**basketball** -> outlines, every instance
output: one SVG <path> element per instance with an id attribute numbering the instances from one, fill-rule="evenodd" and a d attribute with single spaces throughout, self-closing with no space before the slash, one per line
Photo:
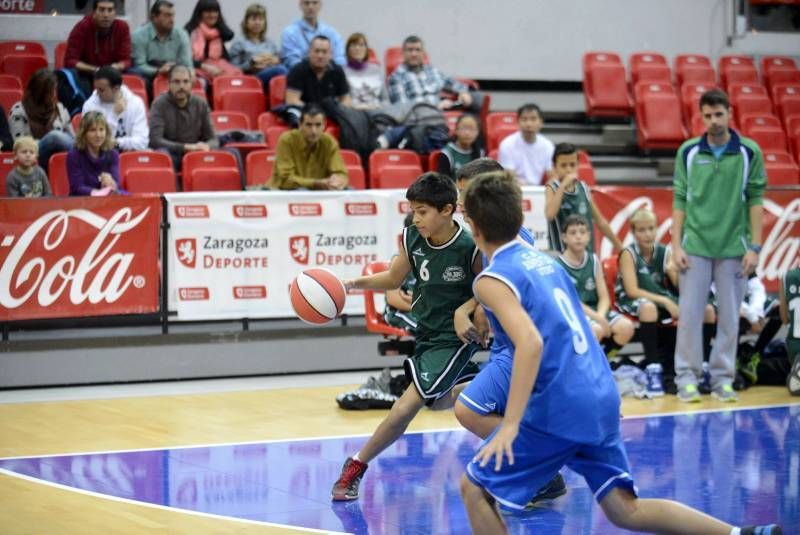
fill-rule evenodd
<path id="1" fill-rule="evenodd" d="M 320 268 L 314 268 L 302 272 L 292 281 L 289 291 L 292 307 L 299 318 L 308 324 L 319 325 L 325 324 L 333 320 L 341 314 L 345 301 L 345 289 L 341 281 L 330 271 Z"/>

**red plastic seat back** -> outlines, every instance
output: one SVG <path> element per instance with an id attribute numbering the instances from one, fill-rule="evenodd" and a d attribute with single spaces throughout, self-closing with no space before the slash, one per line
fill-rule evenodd
<path id="1" fill-rule="evenodd" d="M 487 149 L 489 151 L 499 148 L 501 141 L 510 135 L 518 131 L 519 129 L 516 113 L 512 112 L 493 112 L 488 114 L 486 127 Z"/>
<path id="2" fill-rule="evenodd" d="M 48 168 L 48 178 L 53 196 L 70 196 L 70 191 L 69 180 L 66 167 L 67 152 L 54 153 L 50 158 Z"/>
<path id="3" fill-rule="evenodd" d="M 350 150 L 340 150 L 341 157 L 347 169 L 349 178 L 349 184 L 352 189 L 366 189 L 367 187 L 366 177 L 360 156 L 357 152 Z"/>
<path id="4" fill-rule="evenodd" d="M 250 130 L 250 119 L 247 113 L 235 111 L 224 110 L 220 111 L 215 111 L 211 112 L 211 117 L 214 128 L 217 133 L 226 131 L 227 130 Z"/>
<path id="5" fill-rule="evenodd" d="M 370 186 L 379 189 L 408 187 L 423 171 L 419 155 L 410 150 L 392 149 L 374 151 L 370 156 L 369 165 Z"/>
<path id="6" fill-rule="evenodd" d="M 608 258 L 603 259 L 601 263 L 603 269 L 605 281 L 604 281 L 609 291 L 608 292 L 610 300 L 610 306 L 613 307 L 615 302 L 615 294 L 614 290 L 616 283 L 618 272 L 618 256 L 613 256 Z"/>
<path id="7" fill-rule="evenodd" d="M 16 165 L 15 157 L 13 152 L 0 152 L 0 197 L 3 197 L 7 196 L 6 183 L 6 177 Z"/>
<path id="8" fill-rule="evenodd" d="M 249 153 L 246 158 L 246 186 L 259 185 L 269 183 L 272 177 L 276 157 L 275 150 L 265 149 L 263 150 L 257 150 Z"/>
<path id="9" fill-rule="evenodd" d="M 215 106 L 215 111 L 236 111 L 241 112 L 247 115 L 249 125 L 257 124 L 258 118 L 265 110 L 266 102 L 266 98 L 261 90 L 245 89 L 227 89 L 222 93 L 219 106 Z"/>
<path id="10" fill-rule="evenodd" d="M 285 102 L 286 84 L 286 75 L 279 75 L 281 76 L 276 76 L 270 79 L 269 86 L 269 106 L 270 110 L 284 103 Z"/>
<path id="11" fill-rule="evenodd" d="M 176 184 L 176 176 L 172 166 L 168 168 L 157 168 L 153 169 L 143 168 L 135 168 L 128 171 L 123 178 L 123 188 L 132 194 L 141 193 L 171 193 L 177 191 Z"/>
<path id="12" fill-rule="evenodd" d="M 242 185 L 236 159 L 231 153 L 223 151 L 199 151 L 186 153 L 182 159 L 183 181 L 183 191 L 209 191 L 242 190 Z"/>
<path id="13" fill-rule="evenodd" d="M 23 90 L 23 86 L 19 77 L 13 74 L 0 74 L 0 89 L 14 89 L 22 91 Z"/>
<path id="14" fill-rule="evenodd" d="M 376 292 L 372 290 L 363 290 L 365 305 L 365 314 L 366 328 L 370 332 L 386 336 L 405 337 L 410 336 L 410 333 L 402 329 L 389 325 L 384 319 L 382 315 L 378 313 L 374 301 Z M 372 262 L 364 267 L 362 274 L 367 276 L 389 270 L 389 262 Z"/>
<path id="15" fill-rule="evenodd" d="M 30 79 L 35 72 L 41 69 L 48 67 L 48 61 L 46 57 L 42 55 L 20 55 L 12 54 L 4 57 L 0 62 L 0 73 L 12 74 L 18 76 L 23 86 L 27 86 Z"/>
<path id="16" fill-rule="evenodd" d="M 5 111 L 7 118 L 11 110 L 11 107 L 16 103 L 22 100 L 23 95 L 23 91 L 20 89 L 0 88 L 0 106 L 2 106 Z"/>
<path id="17" fill-rule="evenodd" d="M 37 41 L 0 41 L 0 59 L 1 59 L 9 55 L 29 55 L 45 57 L 46 59 L 46 51 L 43 44 Z"/>

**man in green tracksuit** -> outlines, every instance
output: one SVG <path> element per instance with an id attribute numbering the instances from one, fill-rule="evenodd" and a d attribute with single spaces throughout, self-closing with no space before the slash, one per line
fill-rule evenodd
<path id="1" fill-rule="evenodd" d="M 702 333 L 703 315 L 711 282 L 715 283 L 719 308 L 717 335 L 710 358 L 712 395 L 723 401 L 732 402 L 738 399 L 732 387 L 734 377 L 739 308 L 745 293 L 748 275 L 756 269 L 762 242 L 762 207 L 766 178 L 761 150 L 755 142 L 729 129 L 730 109 L 727 94 L 716 89 L 707 92 L 700 98 L 700 108 L 707 130 L 703 136 L 686 141 L 677 151 L 675 167 L 672 233 L 672 258 L 680 272 L 679 321 L 675 354 L 675 368 L 679 399 L 688 402 L 699 401 L 698 383 L 702 376 Z"/>

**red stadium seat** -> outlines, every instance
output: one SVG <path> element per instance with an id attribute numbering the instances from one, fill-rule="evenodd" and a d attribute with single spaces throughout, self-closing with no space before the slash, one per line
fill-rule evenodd
<path id="1" fill-rule="evenodd" d="M 628 117 L 633 114 L 633 102 L 629 93 L 625 75 L 625 69 L 617 54 L 601 52 L 591 52 L 583 55 L 583 86 L 587 115 L 591 117 Z"/>
<path id="2" fill-rule="evenodd" d="M 227 130 L 250 130 L 250 120 L 248 115 L 243 112 L 231 111 L 211 111 L 211 117 L 214 128 L 217 133 L 226 131 Z"/>
<path id="3" fill-rule="evenodd" d="M 14 89 L 0 88 L 0 106 L 2 106 L 7 116 L 9 115 L 11 108 L 14 104 L 21 101 L 23 96 L 23 91 L 20 89 Z"/>
<path id="4" fill-rule="evenodd" d="M 716 86 L 716 73 L 709 58 L 705 56 L 697 54 L 682 54 L 675 57 L 674 65 L 674 69 L 678 86 L 681 87 L 687 83 L 703 84 L 712 86 Z"/>
<path id="5" fill-rule="evenodd" d="M 62 41 L 57 44 L 54 51 L 54 69 L 60 69 L 64 67 L 64 61 L 66 53 L 67 47 L 67 41 Z"/>
<path id="6" fill-rule="evenodd" d="M 375 150 L 370 156 L 369 163 L 369 176 L 370 186 L 377 189 L 406 188 L 423 172 L 419 155 L 413 151 L 396 149 Z"/>
<path id="7" fill-rule="evenodd" d="M 213 101 L 213 105 L 214 109 L 223 109 L 222 105 L 222 97 L 224 93 L 230 90 L 254 90 L 263 94 L 263 87 L 261 82 L 257 77 L 249 75 L 222 75 L 214 78 L 212 87 Z"/>
<path id="8" fill-rule="evenodd" d="M 123 85 L 124 83 L 131 91 L 144 90 L 146 93 L 146 87 L 144 79 L 137 75 L 131 74 L 122 74 Z"/>
<path id="9" fill-rule="evenodd" d="M 382 314 L 379 314 L 375 306 L 374 298 L 376 292 L 372 290 L 363 290 L 365 305 L 365 317 L 366 327 L 369 332 L 383 335 L 385 337 L 393 337 L 400 338 L 410 336 L 410 333 L 402 329 L 389 325 L 384 319 Z M 389 262 L 372 262 L 364 267 L 362 274 L 368 276 L 389 270 Z"/>
<path id="10" fill-rule="evenodd" d="M 228 89 L 223 92 L 219 102 L 219 106 L 215 106 L 215 111 L 237 111 L 245 113 L 248 117 L 249 124 L 257 124 L 259 115 L 265 111 L 266 101 L 264 94 L 260 89 L 256 90 L 250 89 Z"/>
<path id="11" fill-rule="evenodd" d="M 800 185 L 800 169 L 789 153 L 778 151 L 763 151 L 764 163 L 768 179 L 769 185 Z"/>
<path id="12" fill-rule="evenodd" d="M 488 114 L 487 118 L 486 133 L 486 148 L 490 151 L 499 148 L 500 142 L 508 136 L 518 131 L 519 128 L 516 113 L 514 112 L 493 112 Z"/>
<path id="13" fill-rule="evenodd" d="M 367 187 L 365 174 L 361 159 L 358 153 L 352 150 L 341 149 L 340 152 L 342 159 L 348 171 L 349 181 L 350 187 L 354 189 L 366 189 Z"/>
<path id="14" fill-rule="evenodd" d="M 764 84 L 769 88 L 776 84 L 783 83 L 800 82 L 800 73 L 795 62 L 791 57 L 785 56 L 765 56 L 761 58 L 761 73 L 764 80 Z"/>
<path id="15" fill-rule="evenodd" d="M 275 126 L 267 128 L 266 138 L 267 144 L 269 148 L 274 149 L 277 147 L 278 141 L 281 135 L 285 132 L 289 131 L 291 129 L 287 126 Z"/>
<path id="16" fill-rule="evenodd" d="M 629 67 L 631 79 L 631 85 L 634 86 L 640 81 L 661 81 L 671 83 L 672 80 L 671 71 L 665 57 L 661 54 L 653 52 L 642 52 L 632 54 L 629 58 Z"/>
<path id="17" fill-rule="evenodd" d="M 246 186 L 250 186 L 261 185 L 269 183 L 271 179 L 276 158 L 274 150 L 265 149 L 263 150 L 257 150 L 249 153 L 246 158 Z"/>
<path id="18" fill-rule="evenodd" d="M 71 124 L 74 132 L 77 134 L 77 133 L 80 123 L 82 117 L 82 113 L 79 112 L 72 116 L 71 120 Z"/>
<path id="19" fill-rule="evenodd" d="M 142 171 L 146 176 L 146 172 L 161 169 L 173 169 L 171 157 L 167 153 L 156 151 L 130 151 L 130 152 L 120 152 L 120 177 L 124 185 L 127 181 L 127 175 L 134 170 Z"/>
<path id="20" fill-rule="evenodd" d="M 187 152 L 183 157 L 182 163 L 183 177 L 183 191 L 233 191 L 242 189 L 242 179 L 240 175 L 236 160 L 233 154 L 223 151 Z"/>
<path id="21" fill-rule="evenodd" d="M 720 57 L 719 64 L 719 72 L 721 85 L 726 88 L 733 83 L 738 83 L 759 84 L 760 82 L 756 68 L 752 58 L 744 55 L 729 55 Z"/>
<path id="22" fill-rule="evenodd" d="M 635 88 L 637 139 L 639 147 L 646 150 L 655 149 L 677 149 L 688 135 L 682 119 L 680 101 L 671 84 L 655 82 L 640 82 Z"/>
<path id="23" fill-rule="evenodd" d="M 259 115 L 257 124 L 258 128 L 264 135 L 266 140 L 266 133 L 268 128 L 272 126 L 287 126 L 277 115 L 271 112 L 267 111 Z"/>
<path id="24" fill-rule="evenodd" d="M 0 89 L 16 89 L 22 91 L 23 87 L 21 81 L 18 76 L 11 74 L 0 74 Z"/>
<path id="25" fill-rule="evenodd" d="M 775 97 L 773 101 L 775 105 L 778 114 L 786 124 L 786 118 L 792 115 L 800 113 L 800 84 L 796 85 L 782 84 L 775 88 Z"/>
<path id="26" fill-rule="evenodd" d="M 269 80 L 269 109 L 271 110 L 278 106 L 282 105 L 285 101 L 286 85 L 286 77 L 285 75 L 275 76 Z"/>
<path id="27" fill-rule="evenodd" d="M 758 115 L 755 114 L 742 117 L 741 122 L 742 131 L 744 135 L 753 139 L 757 142 L 762 150 L 767 151 L 788 151 L 788 146 L 786 136 L 778 118 L 771 115 Z"/>
<path id="28" fill-rule="evenodd" d="M 177 191 L 176 184 L 176 174 L 171 166 L 168 168 L 158 168 L 154 169 L 136 168 L 130 170 L 125 176 L 123 180 L 123 188 L 132 194 L 143 193 L 171 193 Z"/>
<path id="29" fill-rule="evenodd" d="M 48 177 L 50 184 L 51 190 L 54 196 L 66 197 L 70 195 L 70 189 L 69 180 L 66 167 L 67 152 L 54 153 L 50 158 L 48 166 Z"/>
<path id="30" fill-rule="evenodd" d="M 438 168 L 439 157 L 443 151 L 440 150 L 434 150 L 428 154 L 427 161 L 423 160 L 423 164 L 427 167 L 425 170 L 430 171 L 436 171 Z"/>
<path id="31" fill-rule="evenodd" d="M 46 51 L 43 44 L 37 41 L 0 41 L 0 59 L 1 59 L 9 55 L 31 55 L 45 57 L 46 59 Z"/>
<path id="32" fill-rule="evenodd" d="M 615 303 L 615 295 L 614 290 L 618 273 L 618 256 L 613 256 L 608 258 L 603 259 L 601 263 L 602 265 L 605 281 L 607 287 L 610 300 L 610 306 L 612 310 Z"/>
<path id="33" fill-rule="evenodd" d="M 736 116 L 740 123 L 742 117 L 749 114 L 773 114 L 772 103 L 768 95 L 766 88 L 758 84 L 745 84 L 735 83 L 729 85 L 729 93 L 730 101 Z"/>
<path id="34" fill-rule="evenodd" d="M 15 157 L 13 152 L 0 152 L 0 197 L 4 197 L 7 196 L 6 183 L 6 177 L 16 165 Z M 10 147 L 6 148 L 10 150 Z"/>
<path id="35" fill-rule="evenodd" d="M 688 122 L 695 114 L 699 112 L 699 102 L 702 95 L 706 92 L 716 87 L 716 84 L 698 84 L 689 82 L 681 86 L 681 95 L 683 114 L 684 118 L 686 118 Z"/>
<path id="36" fill-rule="evenodd" d="M 26 86 L 31 77 L 37 70 L 48 67 L 48 62 L 45 56 L 39 55 L 22 55 L 12 54 L 4 57 L 0 62 L 0 73 L 11 74 L 18 76 L 23 86 Z"/>
<path id="37" fill-rule="evenodd" d="M 596 176 L 588 153 L 583 150 L 579 150 L 578 153 L 579 162 L 578 169 L 578 178 L 590 186 L 594 186 L 596 183 Z"/>

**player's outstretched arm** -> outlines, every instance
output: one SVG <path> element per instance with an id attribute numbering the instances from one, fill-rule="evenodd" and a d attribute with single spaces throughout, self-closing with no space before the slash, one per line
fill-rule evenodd
<path id="1" fill-rule="evenodd" d="M 347 279 L 342 281 L 347 290 L 354 289 L 385 290 L 399 289 L 411 268 L 408 258 L 402 245 L 399 252 L 394 258 L 390 266 L 389 270 L 369 276 L 365 276 L 354 279 Z"/>
<path id="2" fill-rule="evenodd" d="M 494 458 L 495 469 L 499 470 L 502 465 L 504 457 L 508 457 L 509 465 L 514 463 L 512 444 L 517 435 L 519 424 L 524 413 L 536 379 L 540 365 L 543 343 L 541 336 L 525 310 L 510 288 L 504 283 L 490 277 L 481 277 L 475 285 L 476 297 L 493 312 L 512 341 L 515 349 L 513 359 L 512 376 L 507 405 L 500 429 L 493 439 L 480 450 L 476 458 L 483 467 Z"/>

